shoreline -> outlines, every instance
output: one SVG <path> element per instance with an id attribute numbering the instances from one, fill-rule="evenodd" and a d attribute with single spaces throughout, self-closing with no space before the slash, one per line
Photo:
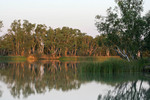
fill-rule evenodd
<path id="1" fill-rule="evenodd" d="M 32 55 L 31 55 L 27 57 L 23 56 L 0 56 L 0 61 L 31 61 L 46 60 L 58 60 L 63 61 L 74 60 L 72 61 L 81 60 L 99 60 L 111 58 L 121 58 L 118 56 L 71 56 L 57 57 L 53 57 L 45 55 L 44 55 L 40 57 L 36 57 Z"/>

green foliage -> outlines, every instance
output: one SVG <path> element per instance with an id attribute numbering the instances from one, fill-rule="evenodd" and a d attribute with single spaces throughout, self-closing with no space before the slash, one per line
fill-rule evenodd
<path id="1" fill-rule="evenodd" d="M 145 28 L 146 28 L 144 36 L 145 38 L 144 37 L 144 41 L 143 45 L 144 45 L 142 49 L 148 51 L 149 52 L 150 50 L 150 44 L 149 46 L 150 40 L 150 10 L 146 15 L 145 17 L 144 15 L 145 24 L 146 22 Z M 147 54 L 149 54 L 150 56 L 150 53 Z"/>
<path id="2" fill-rule="evenodd" d="M 46 25 L 40 24 L 36 24 L 38 25 L 28 22 L 30 21 L 24 20 L 23 22 L 20 20 L 14 20 L 7 34 L 1 37 L 0 38 L 0 55 L 5 56 L 10 56 L 8 55 L 15 56 L 27 56 L 25 57 L 32 55 L 46 55 L 56 58 L 54 57 L 71 56 L 101 56 L 101 55 L 105 56 L 106 54 L 107 47 L 105 43 L 105 37 L 103 36 L 98 36 L 95 38 L 94 38 L 83 33 L 78 29 L 75 29 L 67 27 L 58 28 L 54 29 L 50 27 L 49 29 Z"/>
<path id="3" fill-rule="evenodd" d="M 143 17 L 142 18 L 141 13 L 143 10 L 143 0 L 116 0 L 116 2 L 118 6 L 114 8 L 115 9 L 109 8 L 107 11 L 107 16 L 104 17 L 104 16 L 97 15 L 96 18 L 97 19 L 96 26 L 98 30 L 101 34 L 105 34 L 107 37 L 107 44 L 112 47 L 112 48 L 123 56 L 124 55 L 129 57 L 133 59 L 138 57 L 137 56 L 138 51 L 143 52 L 144 49 L 149 47 L 147 43 L 149 42 L 149 20 L 149 14 Z"/>

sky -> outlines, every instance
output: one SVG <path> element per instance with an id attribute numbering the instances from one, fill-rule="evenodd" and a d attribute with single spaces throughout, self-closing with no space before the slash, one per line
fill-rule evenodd
<path id="1" fill-rule="evenodd" d="M 106 15 L 106 11 L 109 7 L 113 7 L 116 6 L 114 0 L 0 0 L 0 20 L 4 21 L 3 22 L 3 25 L 2 32 L 0 32 L 0 36 L 4 35 L 10 27 L 11 23 L 15 20 L 21 19 L 22 20 L 27 20 L 32 23 L 40 24 L 44 24 L 49 27 L 56 28 L 66 26 L 72 28 L 80 29 L 82 33 L 88 33 L 86 34 L 94 37 L 99 34 L 94 24 L 95 24 L 95 16 L 98 15 Z M 144 10 L 143 14 L 144 14 L 150 10 L 150 0 L 144 0 Z"/>

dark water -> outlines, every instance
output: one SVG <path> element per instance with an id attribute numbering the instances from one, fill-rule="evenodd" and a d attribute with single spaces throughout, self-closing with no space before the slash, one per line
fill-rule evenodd
<path id="1" fill-rule="evenodd" d="M 150 100 L 150 75 L 141 73 L 135 73 L 113 74 L 91 73 L 84 73 L 80 71 L 81 66 L 79 62 L 70 62 L 50 61 L 41 61 L 37 62 L 18 62 L 0 63 L 0 100 Z"/>

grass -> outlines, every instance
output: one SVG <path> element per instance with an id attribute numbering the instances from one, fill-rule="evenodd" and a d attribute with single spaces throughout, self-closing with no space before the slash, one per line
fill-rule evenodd
<path id="1" fill-rule="evenodd" d="M 111 58 L 103 62 L 96 62 L 80 63 L 81 65 L 79 66 L 82 66 L 78 68 L 78 76 L 79 80 L 86 82 L 88 81 L 92 81 L 94 80 L 98 82 L 101 81 L 102 84 L 103 82 L 109 84 L 114 85 L 119 82 L 122 82 L 132 80 L 138 80 L 139 78 L 142 79 L 146 79 L 147 81 L 147 77 L 144 77 L 146 73 L 143 73 L 143 66 L 148 65 L 150 65 L 150 63 L 148 59 L 142 59 L 129 62 L 125 60 L 113 58 Z"/>
<path id="2" fill-rule="evenodd" d="M 86 63 L 81 63 L 82 68 L 81 66 L 80 71 L 82 71 L 84 73 L 105 73 L 109 74 L 129 72 L 129 73 L 132 72 L 130 73 L 137 72 L 142 72 L 143 70 L 143 66 L 147 65 L 148 63 L 149 65 L 149 61 L 146 59 L 137 60 L 129 62 L 125 60 L 115 58 L 111 58 L 103 62 L 91 62 L 84 64 Z"/>
<path id="3" fill-rule="evenodd" d="M 26 61 L 26 57 L 22 56 L 0 56 L 0 62 L 11 61 Z"/>
<path id="4" fill-rule="evenodd" d="M 111 58 L 109 57 L 114 58 L 120 58 L 116 56 L 110 56 L 110 57 L 106 56 L 70 56 L 68 57 L 60 57 L 59 60 L 62 61 L 104 61 L 108 59 L 109 58 Z"/>

